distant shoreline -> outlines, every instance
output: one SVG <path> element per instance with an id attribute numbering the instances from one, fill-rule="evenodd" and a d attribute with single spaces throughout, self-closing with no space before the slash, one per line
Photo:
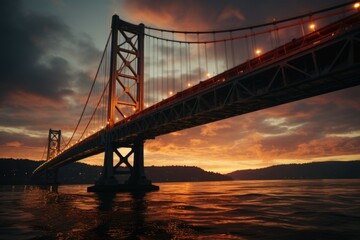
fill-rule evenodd
<path id="1" fill-rule="evenodd" d="M 305 179 L 303 180 L 320 179 L 355 179 L 360 178 L 360 160 L 355 160 L 351 161 L 337 161 L 315 162 L 303 164 L 295 164 L 277 165 L 261 169 L 241 170 L 236 171 L 226 174 L 236 180 L 286 180 L 284 179 L 292 180 L 290 179 L 298 180 Z"/>
<path id="2" fill-rule="evenodd" d="M 145 167 L 146 176 L 154 183 L 179 182 L 197 182 L 220 181 L 245 180 L 311 180 L 350 179 L 360 179 L 360 160 L 352 161 L 337 161 L 317 162 L 302 164 L 295 164 L 277 165 L 259 169 L 238 170 L 227 174 L 223 174 L 206 171 L 198 167 L 192 166 L 163 166 L 159 167 L 153 166 L 149 167 Z M 0 185 L 31 185 L 30 178 L 32 171 L 42 163 L 40 161 L 36 161 L 24 159 L 0 159 Z M 95 166 L 82 163 L 73 163 L 60 169 L 59 174 L 59 184 L 64 185 L 93 184 L 99 177 L 102 170 L 102 166 Z"/>

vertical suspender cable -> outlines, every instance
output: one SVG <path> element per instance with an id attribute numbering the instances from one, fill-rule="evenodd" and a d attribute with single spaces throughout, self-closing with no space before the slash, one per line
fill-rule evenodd
<path id="1" fill-rule="evenodd" d="M 226 69 L 228 69 L 228 58 L 227 54 L 228 56 L 227 51 L 227 42 L 225 39 L 224 44 L 225 55 L 226 65 Z"/>
<path id="2" fill-rule="evenodd" d="M 150 98 L 150 83 L 149 85 L 150 77 L 150 39 L 151 38 L 147 37 L 147 44 L 146 48 L 147 52 L 147 57 L 144 59 L 148 60 L 146 62 L 147 70 L 147 74 L 146 83 L 148 83 L 144 86 L 147 86 L 145 90 L 146 94 L 145 98 L 144 96 L 145 105 L 144 103 L 145 109 L 148 106 Z M 150 33 L 150 29 L 148 29 L 149 34 Z M 145 83 L 145 80 L 144 81 Z"/>
<path id="3" fill-rule="evenodd" d="M 155 60 L 155 40 L 156 39 L 152 38 L 152 84 L 151 82 L 152 86 L 152 100 L 153 98 L 152 104 L 154 104 L 156 100 L 155 101 L 156 97 L 156 93 L 155 90 L 156 92 L 155 86 L 156 80 L 155 65 L 156 67 Z"/>
<path id="4" fill-rule="evenodd" d="M 182 44 L 181 42 L 179 43 L 180 47 L 180 77 L 181 91 L 183 90 L 183 79 L 182 74 L 183 76 L 182 72 L 183 74 L 182 63 Z"/>
<path id="5" fill-rule="evenodd" d="M 217 57 L 216 42 L 215 33 L 213 33 L 214 50 L 214 56 L 215 66 L 216 74 L 218 74 L 218 63 L 217 59 L 218 61 Z"/>
<path id="6" fill-rule="evenodd" d="M 169 75 L 168 77 L 169 69 L 169 59 L 168 61 L 169 57 L 169 43 L 170 42 L 166 41 L 166 66 L 167 64 L 166 69 L 166 91 L 168 94 L 169 90 L 169 85 L 170 87 L 169 80 Z"/>
<path id="7" fill-rule="evenodd" d="M 161 86 L 160 101 L 161 101 L 163 97 L 162 97 L 164 93 L 164 72 L 163 55 L 164 54 L 163 47 L 163 42 L 161 42 L 161 52 L 160 50 L 161 55 L 160 59 L 161 71 Z M 163 31 L 161 31 L 161 37 L 163 40 Z"/>
<path id="8" fill-rule="evenodd" d="M 188 81 L 188 85 L 190 88 L 191 84 L 192 77 L 191 70 L 191 47 L 190 43 L 187 43 L 188 47 L 188 52 L 189 50 L 188 57 L 188 67 L 189 65 L 188 72 L 189 79 Z"/>
<path id="9" fill-rule="evenodd" d="M 158 69 L 159 67 L 159 47 L 158 43 L 159 41 L 160 40 L 156 39 L 156 100 L 158 103 L 159 99 L 159 73 L 158 75 L 159 69 Z"/>
<path id="10" fill-rule="evenodd" d="M 231 50 L 232 60 L 232 67 L 234 67 L 236 65 L 235 60 L 235 56 L 234 45 L 234 41 L 232 31 L 230 31 Z"/>
<path id="11" fill-rule="evenodd" d="M 172 44 L 173 55 L 172 60 L 172 92 L 173 90 L 175 94 L 175 55 L 174 40 L 174 32 L 172 32 L 172 41 L 173 39 Z"/>
<path id="12" fill-rule="evenodd" d="M 185 50 L 186 52 L 185 57 L 186 71 L 185 69 L 186 73 L 186 83 L 188 87 L 190 85 L 189 80 L 189 72 L 188 57 L 188 48 L 187 37 L 187 33 L 185 33 Z"/>
<path id="13" fill-rule="evenodd" d="M 207 54 L 207 47 L 206 43 L 204 43 L 205 53 L 205 60 L 206 66 L 207 78 L 209 75 L 208 76 L 209 73 L 208 63 Z"/>
<path id="14" fill-rule="evenodd" d="M 247 54 L 247 62 L 250 58 L 250 49 L 249 51 L 250 48 L 248 38 L 248 36 L 246 36 L 245 39 L 246 48 Z"/>
<path id="15" fill-rule="evenodd" d="M 252 28 L 250 29 L 251 33 L 251 37 L 252 49 L 252 54 L 254 54 L 256 50 L 256 44 L 255 35 Z"/>
<path id="16" fill-rule="evenodd" d="M 199 33 L 197 33 L 197 43 L 198 41 L 197 45 L 197 49 L 198 61 L 198 68 L 199 66 L 198 73 L 199 76 L 198 77 L 199 82 L 201 79 L 201 73 L 200 58 L 200 50 L 199 46 L 200 48 L 199 44 L 200 46 L 199 39 Z"/>

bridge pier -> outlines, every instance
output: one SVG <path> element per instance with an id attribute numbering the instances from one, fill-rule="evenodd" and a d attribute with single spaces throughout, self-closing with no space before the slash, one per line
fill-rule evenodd
<path id="1" fill-rule="evenodd" d="M 106 148 L 105 152 L 104 165 L 102 175 L 98 181 L 92 186 L 88 187 L 87 192 L 126 192 L 149 191 L 155 191 L 160 190 L 158 186 L 152 184 L 152 182 L 148 179 L 146 177 L 144 169 L 144 155 L 143 151 L 144 147 L 144 140 L 137 140 L 130 146 L 126 146 L 132 150 L 128 154 L 124 156 L 111 144 Z M 121 175 L 126 174 L 130 175 L 128 179 L 123 183 L 119 183 L 115 176 L 117 175 Z M 113 155 L 114 151 L 119 158 L 119 161 L 114 167 L 113 162 Z M 133 166 L 129 162 L 129 157 L 133 154 Z M 120 170 L 119 169 L 123 163 L 127 167 Z M 123 170 L 127 168 L 128 172 Z"/>
<path id="2" fill-rule="evenodd" d="M 145 141 L 142 140 L 135 142 L 133 147 L 134 155 L 134 165 L 130 176 L 127 182 L 126 183 L 130 185 L 151 185 L 151 181 L 146 178 L 144 168 L 144 155 L 143 150 L 144 146 L 144 142 Z"/>

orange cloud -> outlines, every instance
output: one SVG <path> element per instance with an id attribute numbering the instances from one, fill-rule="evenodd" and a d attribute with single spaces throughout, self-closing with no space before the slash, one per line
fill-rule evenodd
<path id="1" fill-rule="evenodd" d="M 126 17 L 126 20 L 136 23 L 142 22 L 147 25 L 158 27 L 165 29 L 185 30 L 189 31 L 208 30 L 216 29 L 217 27 L 234 20 L 243 21 L 245 17 L 236 6 L 222 4 L 216 1 L 208 2 L 204 6 L 204 2 L 198 1 L 182 0 L 184 1 L 151 1 L 141 0 L 135 1 L 125 0 L 121 6 L 115 6 L 116 9 L 120 9 L 121 15 Z"/>
<path id="2" fill-rule="evenodd" d="M 239 21 L 243 21 L 245 20 L 245 16 L 241 13 L 239 9 L 236 9 L 231 6 L 226 6 L 222 11 L 219 16 L 218 19 L 218 21 L 222 21 L 231 19 L 233 18 Z"/>
<path id="3" fill-rule="evenodd" d="M 210 123 L 205 125 L 201 127 L 201 132 L 199 133 L 203 136 L 214 136 L 220 134 L 221 134 L 221 130 L 224 129 L 231 128 L 232 126 L 228 124 L 224 123 L 216 122 L 212 123 Z"/>
<path id="4" fill-rule="evenodd" d="M 4 104 L 11 107 L 33 108 L 41 108 L 48 107 L 55 108 L 59 109 L 64 107 L 64 104 L 60 102 L 62 101 L 57 101 L 38 95 L 19 90 L 12 93 L 9 93 L 8 98 L 4 100 Z"/>
<path id="5" fill-rule="evenodd" d="M 18 141 L 11 141 L 13 142 L 9 142 L 4 145 L 7 147 L 11 147 L 18 148 L 22 146 L 22 143 Z"/>

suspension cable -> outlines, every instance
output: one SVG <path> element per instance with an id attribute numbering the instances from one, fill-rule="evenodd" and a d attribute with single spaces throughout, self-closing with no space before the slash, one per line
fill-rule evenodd
<path id="1" fill-rule="evenodd" d="M 310 13 L 299 15 L 297 16 L 284 19 L 275 21 L 270 23 L 266 23 L 249 26 L 227 29 L 223 30 L 203 31 L 189 31 L 173 30 L 163 29 L 147 26 L 145 26 L 145 28 L 158 31 L 174 33 L 191 34 L 205 34 L 218 33 L 222 33 L 234 31 L 239 31 L 246 30 L 252 28 L 256 28 L 265 27 L 270 25 L 277 24 L 294 20 L 314 15 L 325 12 L 344 7 L 345 6 L 355 3 L 357 1 L 351 1 L 346 3 L 345 3 L 319 10 Z"/>
<path id="2" fill-rule="evenodd" d="M 284 29 L 292 27 L 306 23 L 331 17 L 343 14 L 349 12 L 354 11 L 354 9 L 346 9 L 344 10 L 317 17 L 312 17 L 311 19 L 305 20 L 300 19 L 300 21 L 282 26 L 274 29 L 270 29 L 257 32 L 252 32 L 251 34 L 238 36 L 237 37 L 217 39 L 218 40 L 198 41 L 188 41 L 174 40 L 166 38 L 159 37 L 154 35 L 145 34 L 146 36 L 165 41 L 172 41 L 182 43 L 194 44 L 211 43 L 215 43 L 242 39 L 248 37 L 253 37 L 259 35 L 265 34 L 274 31 Z M 185 32 L 185 34 L 214 34 L 226 32 L 230 31 L 234 31 L 247 30 L 251 29 L 259 28 L 260 25 L 257 25 L 253 27 L 248 27 L 235 30 L 231 29 L 226 31 L 224 30 L 219 31 L 201 32 Z M 282 20 L 283 21 L 277 21 L 266 24 L 262 24 L 261 26 L 264 26 L 275 25 L 280 22 L 286 22 Z M 295 18 L 291 20 L 294 20 L 299 18 Z M 305 15 L 307 16 L 311 16 L 310 13 L 309 15 Z"/>
<path id="3" fill-rule="evenodd" d="M 110 31 L 105 47 L 105 48 L 102 55 L 100 63 L 94 78 L 90 91 L 87 97 L 87 99 L 81 114 L 76 126 L 72 134 L 72 135 L 69 140 L 66 144 L 64 148 L 66 148 L 72 140 L 79 126 L 81 121 L 90 98 L 92 92 L 100 70 L 105 54 L 111 35 L 112 31 Z"/>
<path id="4" fill-rule="evenodd" d="M 80 137 L 80 139 L 83 137 L 91 122 L 98 108 L 105 93 L 109 84 L 109 81 L 108 81 L 103 90 L 102 94 L 97 103 L 96 107 L 93 112 L 87 124 Z"/>
<path id="5" fill-rule="evenodd" d="M 48 143 L 45 139 L 44 143 L 45 142 L 44 150 L 42 155 L 41 160 L 43 160 L 47 149 L 48 147 Z"/>

